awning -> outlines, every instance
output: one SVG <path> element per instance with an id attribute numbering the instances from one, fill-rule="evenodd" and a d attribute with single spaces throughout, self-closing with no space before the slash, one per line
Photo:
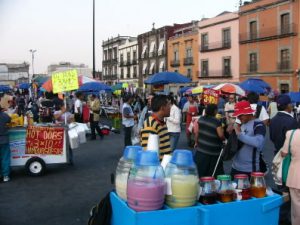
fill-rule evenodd
<path id="1" fill-rule="evenodd" d="M 160 64 L 159 69 L 162 70 L 164 69 L 164 64 L 165 64 L 164 60 L 160 62 Z"/>
<path id="2" fill-rule="evenodd" d="M 150 49 L 150 53 L 154 52 L 155 44 L 154 40 L 152 43 L 151 41 Z"/>
<path id="3" fill-rule="evenodd" d="M 146 74 L 147 64 L 148 63 L 144 63 L 143 68 L 143 74 Z"/>

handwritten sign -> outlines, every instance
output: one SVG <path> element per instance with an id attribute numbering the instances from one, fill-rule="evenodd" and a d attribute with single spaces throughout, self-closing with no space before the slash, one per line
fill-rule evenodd
<path id="1" fill-rule="evenodd" d="M 78 76 L 77 71 L 75 68 L 74 70 L 70 70 L 61 72 L 57 72 L 52 74 L 52 79 L 53 93 L 60 93 L 62 92 L 75 90 L 79 88 L 78 80 Z"/>
<path id="2" fill-rule="evenodd" d="M 36 127 L 32 126 L 27 128 L 26 141 L 26 154 L 41 154 L 58 155 L 63 154 L 64 134 L 64 128 L 56 127 Z"/>
<path id="3" fill-rule="evenodd" d="M 210 104 L 218 104 L 219 96 L 220 92 L 216 90 L 205 88 L 203 90 L 203 101 L 205 105 Z"/>

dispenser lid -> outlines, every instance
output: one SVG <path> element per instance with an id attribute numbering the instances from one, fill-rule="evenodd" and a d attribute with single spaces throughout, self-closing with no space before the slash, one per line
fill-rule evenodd
<path id="1" fill-rule="evenodd" d="M 231 176 L 229 175 L 218 175 L 217 178 L 218 180 L 223 181 L 230 181 L 231 180 Z"/>
<path id="2" fill-rule="evenodd" d="M 172 157 L 170 163 L 180 166 L 193 167 L 195 167 L 195 164 L 193 160 L 193 155 L 191 151 L 187 150 L 175 150 L 172 155 Z"/>
<path id="3" fill-rule="evenodd" d="M 156 166 L 160 165 L 160 163 L 158 155 L 156 151 L 152 151 L 146 150 L 148 151 L 139 151 L 135 160 L 135 165 L 140 166 Z"/>
<path id="4" fill-rule="evenodd" d="M 123 154 L 123 158 L 127 160 L 135 160 L 137 156 L 137 153 L 140 151 L 142 151 L 142 147 L 140 146 L 126 146 L 126 148 L 124 150 Z"/>

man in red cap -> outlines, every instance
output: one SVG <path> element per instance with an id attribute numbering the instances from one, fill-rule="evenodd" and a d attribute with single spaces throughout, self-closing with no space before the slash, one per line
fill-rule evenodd
<path id="1" fill-rule="evenodd" d="M 266 130 L 264 123 L 255 117 L 254 112 L 255 112 L 248 101 L 243 101 L 236 103 L 234 111 L 233 116 L 237 118 L 241 121 L 241 125 L 235 124 L 234 128 L 240 143 L 238 152 L 236 154 L 233 159 L 232 169 L 231 174 L 233 176 L 240 173 L 247 174 L 250 176 L 251 172 L 260 171 L 259 163 L 260 161 L 260 153 L 262 152 L 265 138 Z"/>

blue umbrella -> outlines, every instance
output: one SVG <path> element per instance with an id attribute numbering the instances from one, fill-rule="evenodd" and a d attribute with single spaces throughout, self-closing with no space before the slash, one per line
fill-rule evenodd
<path id="1" fill-rule="evenodd" d="M 286 94 L 289 95 L 291 99 L 291 100 L 293 103 L 300 102 L 300 92 L 290 92 Z"/>
<path id="2" fill-rule="evenodd" d="M 19 86 L 19 89 L 29 89 L 30 88 L 30 84 L 28 83 L 23 83 L 19 84 L 18 88 Z"/>
<path id="3" fill-rule="evenodd" d="M 79 88 L 79 91 L 88 92 L 96 92 L 105 91 L 110 92 L 112 91 L 111 87 L 102 83 L 98 82 L 88 82 L 84 84 Z"/>
<path id="4" fill-rule="evenodd" d="M 246 80 L 239 84 L 239 86 L 245 90 L 245 91 L 258 93 L 259 94 L 263 94 L 267 93 L 271 90 L 271 86 L 267 83 L 261 79 L 257 78 L 250 78 Z"/>
<path id="5" fill-rule="evenodd" d="M 186 92 L 188 90 L 192 88 L 193 87 L 182 87 L 179 91 L 181 94 Z"/>
<path id="6" fill-rule="evenodd" d="M 0 92 L 9 92 L 11 89 L 8 85 L 0 85 Z"/>
<path id="7" fill-rule="evenodd" d="M 147 84 L 153 85 L 158 84 L 162 84 L 179 83 L 188 83 L 192 80 L 176 72 L 159 72 L 161 73 L 157 73 L 149 77 L 144 83 Z"/>

